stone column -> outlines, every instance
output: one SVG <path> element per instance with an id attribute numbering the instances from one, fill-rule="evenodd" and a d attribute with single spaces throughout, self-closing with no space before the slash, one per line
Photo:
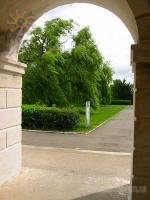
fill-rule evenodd
<path id="1" fill-rule="evenodd" d="M 0 57 L 0 184 L 4 183 L 5 181 L 18 174 L 21 168 L 21 115 L 22 91 L 21 93 L 22 83 L 22 75 L 24 72 L 25 65 L 22 64 L 5 58 L 4 57 Z"/>
<path id="2" fill-rule="evenodd" d="M 133 187 L 132 194 L 132 200 L 150 200 L 150 44 L 146 43 L 146 44 L 133 45 L 132 48 L 133 57 L 133 61 L 135 65 L 135 119 L 134 142 L 133 165 L 133 176 L 132 183 Z"/>

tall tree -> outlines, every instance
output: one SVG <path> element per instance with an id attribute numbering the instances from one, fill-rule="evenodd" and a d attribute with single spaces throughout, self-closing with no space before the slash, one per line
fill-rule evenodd
<path id="1" fill-rule="evenodd" d="M 99 106 L 100 102 L 100 94 L 98 88 L 98 74 L 100 73 L 102 65 L 103 65 L 103 58 L 96 45 L 92 37 L 92 35 L 89 29 L 89 27 L 84 27 L 86 28 L 81 29 L 78 33 L 73 39 L 75 44 L 73 50 L 72 48 L 71 57 L 72 67 L 70 68 L 72 75 L 72 79 L 71 81 L 74 93 L 73 95 L 74 103 L 82 105 L 84 105 L 87 100 L 91 101 L 92 106 L 96 107 Z"/>
<path id="2" fill-rule="evenodd" d="M 62 66 L 64 63 L 64 59 L 62 55 L 61 48 L 61 44 L 60 37 L 65 37 L 69 33 L 71 33 L 73 26 L 73 20 L 67 20 L 55 19 L 45 23 L 44 29 L 37 27 L 32 33 L 30 40 L 25 40 L 22 45 L 20 49 L 19 58 L 20 61 L 27 64 L 27 68 L 26 73 L 23 79 L 23 103 L 35 103 L 39 101 L 50 106 L 54 103 L 59 105 L 65 105 L 68 103 L 60 84 L 59 77 L 63 76 Z"/>
<path id="3" fill-rule="evenodd" d="M 98 107 L 102 103 L 107 104 L 110 99 L 110 90 L 109 86 L 112 79 L 112 71 L 108 63 L 104 63 L 103 58 L 96 44 L 88 27 L 83 28 L 75 35 L 73 35 L 74 22 L 71 20 L 54 19 L 54 20 L 46 22 L 44 28 L 37 28 L 33 31 L 30 39 L 23 42 L 19 55 L 19 60 L 27 65 L 26 73 L 23 79 L 23 103 L 35 103 L 39 102 L 50 106 L 55 103 L 59 106 L 66 106 L 71 104 L 81 106 L 85 105 L 85 101 L 90 100 L 93 107 Z M 63 48 L 65 42 L 61 41 L 67 37 L 72 38 L 74 44 L 70 51 L 65 51 Z"/>

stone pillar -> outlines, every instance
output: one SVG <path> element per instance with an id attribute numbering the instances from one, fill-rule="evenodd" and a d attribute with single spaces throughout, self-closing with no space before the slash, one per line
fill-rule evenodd
<path id="1" fill-rule="evenodd" d="M 5 181 L 18 174 L 21 168 L 21 110 L 22 96 L 21 92 L 22 84 L 22 75 L 24 72 L 25 65 L 22 64 L 5 58 L 4 57 L 0 57 L 0 184 L 4 183 Z"/>
<path id="2" fill-rule="evenodd" d="M 150 44 L 146 43 L 145 44 L 133 45 L 132 48 L 133 57 L 133 61 L 135 65 L 135 119 L 134 142 L 133 165 L 133 176 L 132 183 L 133 187 L 132 194 L 132 200 L 150 200 Z"/>

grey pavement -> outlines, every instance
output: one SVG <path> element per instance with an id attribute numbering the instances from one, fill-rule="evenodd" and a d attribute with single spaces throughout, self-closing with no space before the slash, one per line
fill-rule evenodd
<path id="1" fill-rule="evenodd" d="M 120 153 L 121 154 L 115 154 L 95 152 L 82 152 L 78 150 L 64 149 L 58 148 L 54 149 L 47 147 L 23 146 L 23 166 L 22 171 L 19 176 L 18 176 L 0 187 L 0 200 L 128 200 L 128 193 L 130 180 L 131 166 L 131 156 Z"/>
<path id="2" fill-rule="evenodd" d="M 133 109 L 132 107 L 128 107 L 121 112 L 112 119 L 105 123 L 101 126 L 88 135 L 82 134 L 65 134 L 41 132 L 37 132 L 23 131 L 23 144 L 27 145 L 42 146 L 50 147 L 65 148 L 90 150 L 97 151 L 103 151 L 124 152 L 132 152 L 133 140 Z"/>

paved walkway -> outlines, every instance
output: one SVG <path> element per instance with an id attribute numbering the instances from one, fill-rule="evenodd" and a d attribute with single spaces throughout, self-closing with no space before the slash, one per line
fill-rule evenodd
<path id="1" fill-rule="evenodd" d="M 23 146 L 23 168 L 21 174 L 16 178 L 0 187 L 0 200 L 128 200 L 128 185 L 130 182 L 131 156 L 129 155 L 116 154 L 95 152 L 83 152 L 78 150 L 57 149 L 48 148 L 43 147 Z"/>
<path id="2" fill-rule="evenodd" d="M 111 120 L 104 124 L 88 135 L 76 134 L 62 134 L 39 132 L 35 132 L 23 131 L 23 144 L 28 145 L 41 146 L 52 147 L 63 148 L 80 149 L 98 151 L 104 151 L 125 152 L 130 152 L 132 151 L 132 147 L 133 125 L 133 111 L 132 107 L 128 107 L 116 116 Z"/>

